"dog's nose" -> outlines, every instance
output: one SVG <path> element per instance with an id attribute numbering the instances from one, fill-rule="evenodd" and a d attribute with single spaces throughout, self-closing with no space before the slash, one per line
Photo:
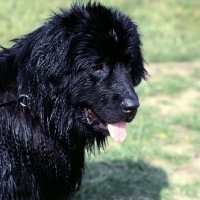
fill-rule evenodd
<path id="1" fill-rule="evenodd" d="M 136 114 L 137 108 L 139 107 L 139 103 L 138 100 L 126 99 L 124 99 L 121 103 L 122 110 L 125 115 L 125 120 L 128 122 L 132 121 Z"/>

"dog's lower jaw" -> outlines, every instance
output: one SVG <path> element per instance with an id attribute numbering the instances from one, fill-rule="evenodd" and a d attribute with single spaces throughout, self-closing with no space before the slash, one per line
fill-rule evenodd
<path id="1" fill-rule="evenodd" d="M 115 123 L 105 123 L 101 122 L 101 121 L 95 114 L 91 109 L 85 109 L 85 113 L 87 120 L 88 124 L 90 124 L 92 126 L 98 126 L 98 128 L 102 130 L 102 131 L 107 134 L 103 134 L 106 136 L 110 136 L 109 135 L 113 138 L 115 142 L 123 142 L 125 140 L 126 136 L 126 122 L 122 120 L 122 121 Z"/>
<path id="2" fill-rule="evenodd" d="M 94 127 L 103 131 L 105 136 L 109 136 L 110 135 L 108 131 L 108 124 L 103 122 L 101 122 L 101 120 L 96 116 L 92 110 L 93 109 L 87 108 L 85 108 L 84 111 L 87 122 L 89 125 Z"/>

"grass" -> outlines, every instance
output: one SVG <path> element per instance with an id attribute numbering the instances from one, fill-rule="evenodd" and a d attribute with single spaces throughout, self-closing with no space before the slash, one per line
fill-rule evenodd
<path id="1" fill-rule="evenodd" d="M 118 7 L 133 18 L 137 22 L 142 38 L 144 44 L 143 48 L 145 59 L 150 65 L 146 66 L 151 76 L 150 80 L 146 83 L 143 83 L 135 89 L 140 97 L 140 107 L 136 118 L 128 127 L 128 136 L 124 143 L 120 144 L 116 144 L 109 137 L 107 150 L 102 150 L 100 155 L 95 155 L 87 156 L 87 160 L 86 173 L 83 179 L 82 186 L 75 199 L 80 200 L 104 200 L 102 199 L 113 200 L 200 200 L 200 136 L 199 132 L 200 128 L 200 56 L 200 39 L 199 35 L 200 19 L 200 0 L 168 0 L 164 1 L 152 0 L 103 0 L 100 2 Z M 52 1 L 42 0 L 38 3 L 29 0 L 25 1 L 21 0 L 8 0 L 6 1 L 0 0 L 0 44 L 7 47 L 12 44 L 8 41 L 14 38 L 27 33 L 41 25 L 50 14 L 50 10 L 58 11 L 58 6 L 62 6 L 69 7 L 71 1 L 63 0 Z M 163 63 L 152 64 L 152 62 L 161 62 Z"/>
<path id="2" fill-rule="evenodd" d="M 135 22 L 139 25 L 139 30 L 142 36 L 143 44 L 144 44 L 143 49 L 145 58 L 148 63 L 153 62 L 186 61 L 200 61 L 200 39 L 199 35 L 200 19 L 200 0 L 165 0 L 133 0 L 101 0 L 102 3 L 114 6 L 118 8 L 131 16 Z M 26 1 L 22 0 L 14 1 L 16 0 L 0 0 L 0 44 L 4 46 L 8 46 L 12 45 L 8 41 L 21 35 L 23 35 L 31 31 L 41 25 L 50 14 L 51 16 L 51 11 L 58 11 L 58 7 L 69 7 L 71 1 L 67 0 L 59 0 L 55 1 L 41 0 L 39 4 L 29 0 Z M 79 2 L 86 2 L 86 0 L 79 0 Z"/>
<path id="3" fill-rule="evenodd" d="M 166 180 L 166 173 L 161 169 L 154 167 L 152 167 L 143 162 L 137 162 L 127 161 L 122 165 L 120 160 L 114 162 L 108 163 L 110 162 L 98 162 L 92 163 L 87 167 L 92 171 L 84 183 L 89 187 L 83 187 L 77 196 L 81 193 L 81 197 L 77 197 L 77 199 L 130 199 L 137 198 L 142 194 L 145 196 L 151 196 L 156 199 L 160 198 L 159 190 L 160 192 L 164 186 L 165 188 L 168 184 Z M 103 184 L 106 180 L 107 184 Z M 123 177 L 121 176 L 123 173 Z M 99 170 L 92 170 L 97 169 Z M 159 179 L 162 178 L 162 180 Z"/>

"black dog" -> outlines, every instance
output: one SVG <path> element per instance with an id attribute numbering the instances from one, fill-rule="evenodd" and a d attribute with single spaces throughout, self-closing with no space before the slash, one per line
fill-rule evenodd
<path id="1" fill-rule="evenodd" d="M 56 14 L 44 25 L 31 33 L 15 40 L 16 44 L 8 49 L 3 48 L 0 54 L 0 184 L 0 199 L 4 200 L 51 199 L 71 199 L 80 186 L 84 168 L 84 161 L 85 149 L 91 151 L 95 144 L 99 147 L 104 147 L 107 136 L 111 135 L 115 141 L 120 142 L 124 140 L 126 135 L 126 122 L 130 122 L 134 118 L 139 105 L 138 98 L 133 88 L 146 78 L 146 71 L 143 66 L 143 59 L 141 51 L 141 43 L 136 25 L 127 16 L 116 10 L 102 6 L 97 3 L 89 3 L 85 6 L 74 4 L 70 10 L 62 9 L 60 14 Z"/>

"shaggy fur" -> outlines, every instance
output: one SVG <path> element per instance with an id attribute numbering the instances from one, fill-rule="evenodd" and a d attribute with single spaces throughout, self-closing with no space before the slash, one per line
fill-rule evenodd
<path id="1" fill-rule="evenodd" d="M 29 96 L 23 100 L 25 107 L 18 102 L 0 108 L 0 199 L 7 200 L 48 199 L 71 199 L 80 186 L 84 168 L 84 161 L 85 149 L 92 150 L 95 144 L 99 147 L 105 147 L 105 142 L 109 133 L 107 128 L 108 124 L 123 122 L 129 122 L 134 118 L 138 105 L 138 99 L 133 87 L 139 84 L 146 76 L 146 71 L 143 66 L 143 59 L 141 51 L 141 43 L 136 26 L 129 17 L 118 11 L 111 8 L 107 8 L 97 3 L 89 3 L 85 6 L 74 4 L 70 10 L 61 9 L 61 13 L 55 14 L 41 27 L 27 35 L 14 40 L 15 44 L 10 49 L 3 48 L 0 54 L 0 103 L 7 102 L 16 98 L 23 94 Z"/>

